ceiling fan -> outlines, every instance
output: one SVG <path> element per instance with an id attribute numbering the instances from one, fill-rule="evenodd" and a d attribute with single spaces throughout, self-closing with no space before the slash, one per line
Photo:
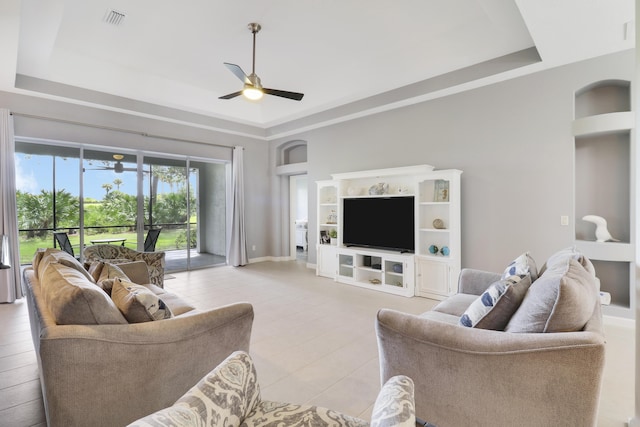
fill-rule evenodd
<path id="1" fill-rule="evenodd" d="M 94 170 L 112 170 L 116 173 L 122 173 L 125 171 L 137 171 L 137 168 L 133 167 L 134 168 L 130 168 L 124 167 L 125 166 L 121 163 L 122 159 L 123 161 L 124 155 L 118 154 L 114 154 L 113 157 L 116 162 L 113 166 L 100 166 L 95 168 Z"/>
<path id="2" fill-rule="evenodd" d="M 261 29 L 260 24 L 255 23 L 251 23 L 247 25 L 253 36 L 253 54 L 252 73 L 248 77 L 238 65 L 229 63 L 223 63 L 227 68 L 244 83 L 244 88 L 240 91 L 219 97 L 219 99 L 231 99 L 236 97 L 242 95 L 251 100 L 260 100 L 264 94 L 272 95 L 294 100 L 299 101 L 303 98 L 304 94 L 300 93 L 266 88 L 262 87 L 261 80 L 255 73 L 255 61 L 256 39 L 256 35 Z"/>

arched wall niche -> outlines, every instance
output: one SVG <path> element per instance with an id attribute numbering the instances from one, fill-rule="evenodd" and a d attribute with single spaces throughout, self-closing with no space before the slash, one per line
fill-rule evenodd
<path id="1" fill-rule="evenodd" d="M 303 140 L 292 140 L 284 143 L 277 148 L 278 151 L 277 166 L 281 166 L 307 162 L 307 142 Z"/>

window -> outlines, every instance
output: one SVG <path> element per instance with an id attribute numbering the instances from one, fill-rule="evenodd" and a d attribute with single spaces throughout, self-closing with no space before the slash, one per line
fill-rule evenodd
<path id="1" fill-rule="evenodd" d="M 166 157 L 117 149 L 101 149 L 16 141 L 16 164 L 17 202 L 20 236 L 20 256 L 22 265 L 30 263 L 37 248 L 57 246 L 52 236 L 54 231 L 67 232 L 77 256 L 81 253 L 81 245 L 102 244 L 120 244 L 142 251 L 145 236 L 150 228 L 162 228 L 155 248 L 166 252 L 166 271 L 174 271 L 226 263 L 226 215 L 227 163 L 206 159 L 194 159 L 186 157 Z"/>

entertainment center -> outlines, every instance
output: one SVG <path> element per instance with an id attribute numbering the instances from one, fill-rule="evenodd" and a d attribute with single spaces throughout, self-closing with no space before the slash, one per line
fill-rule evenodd
<path id="1" fill-rule="evenodd" d="M 461 263 L 460 198 L 460 170 L 436 170 L 427 164 L 414 166 L 333 174 L 331 180 L 317 181 L 317 255 L 316 274 L 334 279 L 339 282 L 408 297 L 415 295 L 438 299 L 443 299 L 455 292 Z"/>

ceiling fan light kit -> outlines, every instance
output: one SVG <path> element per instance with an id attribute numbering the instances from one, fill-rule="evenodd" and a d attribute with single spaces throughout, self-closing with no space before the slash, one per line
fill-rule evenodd
<path id="1" fill-rule="evenodd" d="M 241 95 L 250 100 L 255 101 L 259 100 L 266 94 L 299 101 L 303 98 L 305 94 L 274 89 L 263 88 L 260 79 L 255 72 L 255 61 L 256 39 L 256 34 L 260 31 L 261 27 L 259 23 L 251 23 L 247 25 L 253 36 L 253 49 L 252 72 L 249 76 L 237 65 L 229 63 L 223 63 L 230 71 L 244 83 L 243 90 L 219 97 L 219 99 L 231 99 Z"/>

